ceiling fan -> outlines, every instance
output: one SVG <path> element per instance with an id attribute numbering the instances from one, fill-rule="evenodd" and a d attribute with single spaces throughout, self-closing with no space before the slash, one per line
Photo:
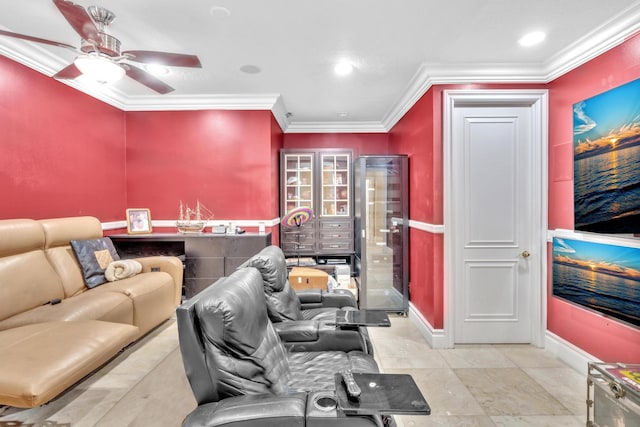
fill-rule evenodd
<path id="1" fill-rule="evenodd" d="M 97 81 L 104 83 L 114 81 L 126 75 L 160 94 L 170 93 L 174 89 L 147 71 L 130 63 L 134 62 L 153 65 L 201 68 L 201 64 L 198 56 L 155 51 L 137 50 L 120 51 L 120 41 L 108 33 L 108 26 L 115 18 L 115 14 L 101 7 L 91 6 L 86 10 L 81 6 L 65 0 L 53 0 L 54 4 L 81 38 L 80 49 L 68 44 L 7 31 L 0 30 L 0 35 L 56 46 L 72 50 L 80 54 L 73 63 L 56 73 L 53 77 L 57 79 L 73 79 L 83 74 L 91 75 Z"/>

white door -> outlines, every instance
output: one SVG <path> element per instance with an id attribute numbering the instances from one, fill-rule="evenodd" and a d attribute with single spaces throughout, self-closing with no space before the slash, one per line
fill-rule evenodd
<path id="1" fill-rule="evenodd" d="M 451 260 L 449 264 L 452 290 L 454 343 L 529 343 L 537 341 L 535 327 L 539 326 L 542 287 L 539 272 L 541 257 L 540 229 L 534 226 L 540 223 L 540 203 L 534 182 L 539 175 L 536 148 L 540 142 L 536 138 L 536 122 L 531 105 L 495 102 L 476 105 L 463 103 L 452 107 L 450 129 L 450 226 L 446 228 L 449 238 Z"/>

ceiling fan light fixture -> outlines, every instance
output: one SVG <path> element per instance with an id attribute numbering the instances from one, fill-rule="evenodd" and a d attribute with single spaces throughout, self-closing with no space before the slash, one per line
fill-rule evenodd
<path id="1" fill-rule="evenodd" d="M 83 75 L 99 83 L 106 84 L 112 83 L 121 79 L 125 74 L 125 69 L 112 60 L 108 58 L 98 55 L 83 55 L 77 57 L 74 62 L 75 66 L 81 71 Z"/>
<path id="2" fill-rule="evenodd" d="M 170 69 L 168 67 L 158 64 L 146 64 L 144 67 L 145 70 L 152 74 L 156 76 L 162 76 L 167 75 L 170 73 Z"/>

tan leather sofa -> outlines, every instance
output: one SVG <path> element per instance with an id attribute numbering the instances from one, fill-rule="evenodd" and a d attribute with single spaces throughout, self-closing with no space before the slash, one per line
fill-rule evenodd
<path id="1" fill-rule="evenodd" d="M 182 262 L 176 257 L 154 257 L 138 258 L 143 267 L 142 273 L 126 279 L 106 283 L 91 289 L 86 287 L 80 266 L 70 245 L 71 240 L 97 239 L 103 236 L 101 224 L 95 217 L 71 217 L 36 221 L 28 219 L 0 220 L 0 404 L 24 408 L 38 406 L 47 402 L 107 362 L 125 347 L 170 317 L 180 302 L 183 276 Z"/>

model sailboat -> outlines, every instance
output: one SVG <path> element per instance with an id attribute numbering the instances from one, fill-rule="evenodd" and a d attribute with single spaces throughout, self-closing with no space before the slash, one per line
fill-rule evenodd
<path id="1" fill-rule="evenodd" d="M 207 221 L 213 219 L 213 213 L 198 201 L 197 200 L 195 209 L 191 208 L 187 205 L 183 205 L 182 201 L 180 201 L 179 212 L 179 219 L 175 222 L 179 232 L 184 233 L 201 233 L 207 224 Z"/>

